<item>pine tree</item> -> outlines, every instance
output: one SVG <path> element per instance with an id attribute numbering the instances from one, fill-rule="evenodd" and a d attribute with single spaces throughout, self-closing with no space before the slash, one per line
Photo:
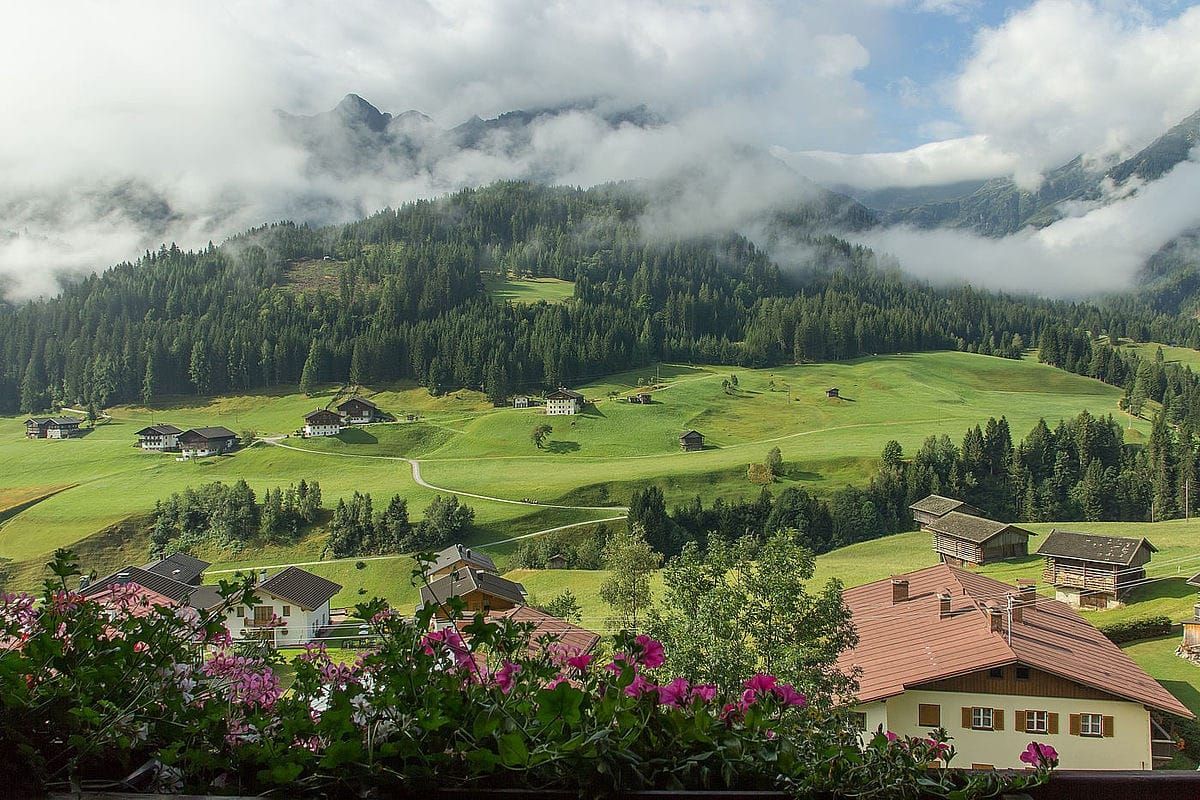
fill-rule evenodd
<path id="1" fill-rule="evenodd" d="M 198 339 L 191 350 L 188 375 L 196 393 L 200 395 L 206 395 L 210 393 L 211 385 L 211 372 L 207 349 L 203 340 Z"/>
<path id="2" fill-rule="evenodd" d="M 304 363 L 301 374 L 299 388 L 300 392 L 311 397 L 313 393 L 317 379 L 319 353 L 317 340 L 315 339 L 311 342 L 307 357 Z"/>
<path id="3" fill-rule="evenodd" d="M 157 394 L 157 382 L 155 370 L 155 359 L 151 353 L 147 359 L 141 387 L 141 400 L 143 405 L 149 406 Z"/>

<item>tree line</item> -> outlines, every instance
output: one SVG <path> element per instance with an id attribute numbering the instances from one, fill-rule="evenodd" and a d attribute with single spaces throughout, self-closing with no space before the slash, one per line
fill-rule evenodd
<path id="1" fill-rule="evenodd" d="M 152 517 L 151 550 L 156 556 L 173 549 L 187 550 L 201 544 L 238 551 L 249 541 L 261 537 L 267 540 L 292 539 L 306 526 L 316 522 L 322 509 L 321 489 L 318 482 L 301 479 L 298 484 L 266 490 L 260 506 L 254 491 L 244 479 L 230 485 L 214 482 L 174 493 L 164 500 L 156 501 Z"/>
<path id="2" fill-rule="evenodd" d="M 374 513 L 372 495 L 356 492 L 348 499 L 339 499 L 328 527 L 329 537 L 324 551 L 336 559 L 364 555 L 379 555 L 442 548 L 465 537 L 472 529 L 475 513 L 472 508 L 460 503 L 456 496 L 436 496 L 426 509 L 422 519 L 414 525 L 409 519 L 407 501 L 399 495 L 394 495 L 383 510 Z"/>

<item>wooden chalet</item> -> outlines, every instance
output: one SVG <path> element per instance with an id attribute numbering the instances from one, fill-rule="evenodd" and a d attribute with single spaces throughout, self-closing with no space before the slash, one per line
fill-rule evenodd
<path id="1" fill-rule="evenodd" d="M 46 417 L 44 418 L 30 418 L 25 421 L 26 431 L 26 437 L 33 439 L 64 439 L 73 437 L 79 432 L 81 420 L 71 417 Z"/>
<path id="2" fill-rule="evenodd" d="M 222 426 L 190 429 L 179 434 L 178 441 L 180 450 L 184 459 L 217 455 L 232 451 L 237 446 L 237 434 Z"/>
<path id="3" fill-rule="evenodd" d="M 1045 559 L 1044 581 L 1055 586 L 1057 599 L 1078 607 L 1105 608 L 1122 601 L 1128 586 L 1145 578 L 1144 566 L 1158 550 L 1147 539 L 1106 536 L 1054 529 L 1036 553 Z"/>
<path id="4" fill-rule="evenodd" d="M 343 425 L 343 418 L 339 413 L 326 409 L 317 409 L 305 415 L 304 420 L 303 435 L 307 438 L 311 437 L 334 436 L 341 432 Z"/>
<path id="5" fill-rule="evenodd" d="M 437 553 L 433 562 L 426 566 L 424 576 L 430 580 L 438 578 L 463 568 L 468 568 L 483 572 L 497 573 L 497 566 L 490 557 L 483 553 L 460 544 L 454 544 Z"/>
<path id="6" fill-rule="evenodd" d="M 135 434 L 138 438 L 138 446 L 143 450 L 159 452 L 173 451 L 178 449 L 178 437 L 183 431 L 174 425 L 166 424 L 157 424 L 141 429 Z"/>
<path id="7" fill-rule="evenodd" d="M 436 607 L 436 616 L 442 620 L 450 617 L 449 601 L 453 598 L 460 598 L 464 603 L 463 614 L 470 615 L 481 612 L 486 614 L 495 611 L 504 611 L 525 604 L 526 592 L 522 585 L 490 572 L 486 572 L 467 567 L 461 567 L 430 582 L 419 589 L 422 606 L 431 605 Z"/>
<path id="8" fill-rule="evenodd" d="M 556 553 L 548 557 L 546 564 L 547 569 L 557 569 L 559 570 L 567 568 L 567 557 L 561 553 Z"/>
<path id="9" fill-rule="evenodd" d="M 546 415 L 573 415 L 582 411 L 585 401 L 584 396 L 580 393 L 560 386 L 556 391 L 548 393 L 545 398 Z"/>
<path id="10" fill-rule="evenodd" d="M 925 529 L 933 534 L 933 547 L 941 562 L 956 566 L 981 565 L 996 561 L 1028 555 L 1028 537 L 1034 534 L 1027 530 L 1007 523 L 998 522 L 981 517 L 956 511 L 952 511 L 928 524 Z"/>
<path id="11" fill-rule="evenodd" d="M 913 520 L 924 530 L 928 530 L 928 525 L 952 512 L 958 512 L 980 517 L 984 516 L 983 512 L 963 501 L 934 494 L 932 494 L 909 506 L 909 508 L 913 513 Z"/>
<path id="12" fill-rule="evenodd" d="M 831 387 L 826 390 L 826 394 L 827 398 L 840 398 L 840 392 L 838 387 Z"/>
<path id="13" fill-rule="evenodd" d="M 335 406 L 345 424 L 365 424 L 381 420 L 384 416 L 380 408 L 370 400 L 359 396 L 353 396 Z"/>
<path id="14" fill-rule="evenodd" d="M 695 430 L 691 430 L 686 432 L 679 437 L 679 441 L 682 451 L 689 452 L 700 451 L 704 449 L 704 436 Z"/>

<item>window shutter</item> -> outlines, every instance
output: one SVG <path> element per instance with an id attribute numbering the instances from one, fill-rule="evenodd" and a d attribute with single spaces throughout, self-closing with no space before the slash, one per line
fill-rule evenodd
<path id="1" fill-rule="evenodd" d="M 1015 711 L 1014 730 L 1022 732 L 1027 731 L 1028 725 L 1027 726 L 1026 712 L 1022 710 Z"/>
<path id="2" fill-rule="evenodd" d="M 962 707 L 961 711 L 962 717 L 962 727 L 969 730 L 972 726 L 972 707 Z"/>
<path id="3" fill-rule="evenodd" d="M 1059 734 L 1059 714 L 1055 712 L 1050 712 L 1048 715 L 1048 721 L 1047 730 L 1048 734 Z"/>
<path id="4" fill-rule="evenodd" d="M 1004 711 L 1001 709 L 993 709 L 993 730 L 998 731 L 1004 731 Z"/>
<path id="5" fill-rule="evenodd" d="M 1114 736 L 1114 718 L 1111 716 L 1103 716 L 1102 720 L 1103 724 L 1103 737 L 1110 738 Z"/>
<path id="6" fill-rule="evenodd" d="M 1069 733 L 1073 736 L 1079 736 L 1081 729 L 1081 722 L 1079 714 L 1071 714 L 1069 717 Z"/>
<path id="7" fill-rule="evenodd" d="M 926 727 L 935 728 L 941 726 L 940 709 L 940 705 L 936 704 L 919 704 L 918 709 L 918 724 L 922 727 Z"/>

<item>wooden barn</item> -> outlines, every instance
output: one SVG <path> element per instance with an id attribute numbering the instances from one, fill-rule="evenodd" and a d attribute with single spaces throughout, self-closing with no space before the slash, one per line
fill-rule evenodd
<path id="1" fill-rule="evenodd" d="M 1106 608 L 1122 601 L 1128 586 L 1145 578 L 1144 566 L 1158 550 L 1146 539 L 1106 536 L 1054 529 L 1036 553 L 1045 559 L 1044 580 L 1055 587 L 1057 599 L 1077 607 Z"/>
<path id="2" fill-rule="evenodd" d="M 929 524 L 924 528 L 933 534 L 933 547 L 942 562 L 955 566 L 980 565 L 1006 559 L 1028 555 L 1028 537 L 1034 534 L 1027 530 L 1008 523 L 999 522 L 953 510 Z"/>
<path id="3" fill-rule="evenodd" d="M 449 574 L 463 568 L 469 568 L 477 571 L 494 573 L 498 571 L 495 563 L 488 555 L 460 544 L 454 544 L 435 554 L 435 559 L 426 566 L 423 574 L 428 579 L 432 580 Z"/>
<path id="4" fill-rule="evenodd" d="M 1193 659 L 1200 659 L 1200 601 L 1194 605 L 1192 618 L 1181 621 L 1183 631 L 1182 654 Z M 1186 582 L 1190 585 L 1200 588 L 1200 574 L 1193 576 Z"/>
<path id="5" fill-rule="evenodd" d="M 57 418 L 30 418 L 25 421 L 27 438 L 60 439 L 72 438 L 80 431 L 80 420 L 72 417 L 59 417 Z"/>
<path id="6" fill-rule="evenodd" d="M 952 512 L 958 512 L 980 517 L 984 516 L 983 512 L 963 501 L 934 494 L 932 494 L 909 506 L 909 508 L 913 513 L 913 519 L 923 530 L 927 530 L 930 524 Z"/>
<path id="7" fill-rule="evenodd" d="M 680 446 L 683 451 L 688 452 L 700 451 L 704 449 L 704 438 L 702 434 L 694 430 L 691 430 L 686 432 L 679 437 Z"/>

